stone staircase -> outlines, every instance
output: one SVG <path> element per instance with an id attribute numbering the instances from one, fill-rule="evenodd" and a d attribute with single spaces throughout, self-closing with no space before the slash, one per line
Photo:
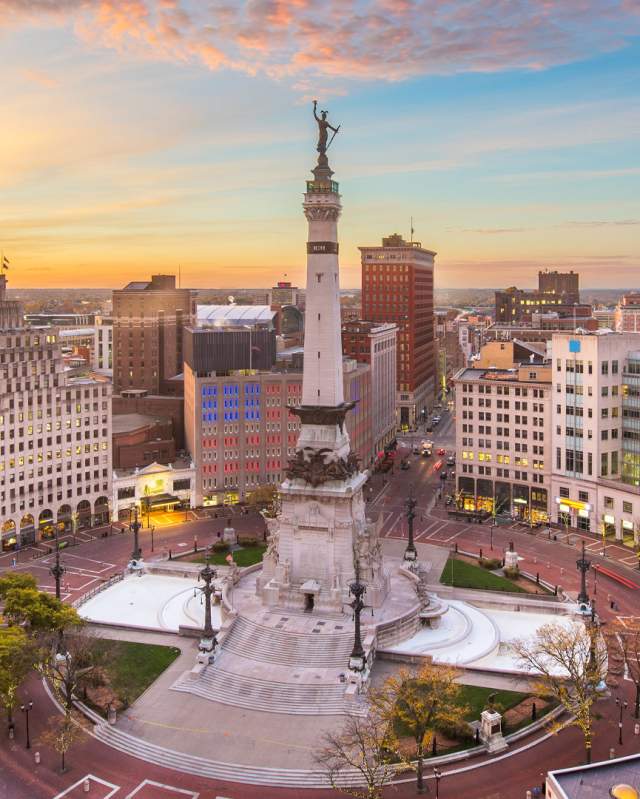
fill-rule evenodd
<path id="1" fill-rule="evenodd" d="M 186 674 L 171 686 L 173 690 L 194 694 L 208 700 L 256 711 L 303 715 L 339 715 L 347 712 L 357 715 L 364 715 L 364 708 L 355 700 L 345 701 L 345 685 L 341 683 L 322 683 L 310 684 L 306 683 L 280 682 L 232 672 L 224 670 L 224 656 L 220 665 L 216 663 L 208 667 L 195 681 Z"/>
<path id="2" fill-rule="evenodd" d="M 93 732 L 96 738 L 105 744 L 126 754 L 152 764 L 202 777 L 246 784 L 303 788 L 329 788 L 326 774 L 319 771 L 299 769 L 272 768 L 216 761 L 165 748 L 129 734 L 103 721 L 94 727 Z M 342 785 L 358 783 L 360 775 L 354 771 L 342 773 L 338 778 Z"/>
<path id="3" fill-rule="evenodd" d="M 303 668 L 324 668 L 347 669 L 349 658 L 353 645 L 353 631 L 349 629 L 342 632 L 297 633 L 258 624 L 240 615 L 224 639 L 222 646 L 222 652 L 231 652 L 244 658 L 280 665 Z M 350 628 L 350 624 L 345 623 L 345 627 Z"/>

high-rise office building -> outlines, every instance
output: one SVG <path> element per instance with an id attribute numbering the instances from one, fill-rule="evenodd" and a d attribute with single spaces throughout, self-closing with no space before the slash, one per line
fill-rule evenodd
<path id="1" fill-rule="evenodd" d="M 351 321 L 342 324 L 342 343 L 344 355 L 361 363 L 369 364 L 371 371 L 371 414 L 373 447 L 376 452 L 382 451 L 395 440 L 396 422 L 396 413 L 395 409 L 396 395 L 395 386 L 397 370 L 397 329 L 394 323 L 377 323 L 366 321 Z"/>
<path id="2" fill-rule="evenodd" d="M 65 372 L 56 328 L 27 327 L 23 325 L 20 303 L 5 300 L 6 278 L 3 274 L 0 278 L 0 525 L 1 549 L 5 551 L 28 545 L 38 540 L 101 522 L 109 522 L 112 471 L 110 443 L 111 433 L 110 384 L 85 378 L 74 380 Z"/>
<path id="3" fill-rule="evenodd" d="M 394 322 L 398 328 L 397 369 L 397 421 L 400 426 L 410 426 L 424 418 L 434 399 L 435 374 L 433 286 L 435 252 L 423 248 L 419 242 L 406 242 L 398 233 L 382 239 L 382 245 L 375 247 L 360 247 L 362 268 L 362 318 L 375 322 Z"/>
<path id="4" fill-rule="evenodd" d="M 154 395 L 173 395 L 182 392 L 182 382 L 171 379 L 182 373 L 183 363 L 183 330 L 195 321 L 196 309 L 195 293 L 191 290 L 176 288 L 175 275 L 155 275 L 148 281 L 133 281 L 122 289 L 113 291 L 113 364 L 114 392 L 120 393 L 126 390 L 139 389 Z"/>

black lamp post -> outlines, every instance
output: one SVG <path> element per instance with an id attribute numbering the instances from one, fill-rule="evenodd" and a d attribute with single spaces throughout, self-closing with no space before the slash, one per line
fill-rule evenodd
<path id="1" fill-rule="evenodd" d="M 628 705 L 627 701 L 616 698 L 616 704 L 619 709 L 619 720 L 618 727 L 619 731 L 618 742 L 621 747 L 623 743 L 623 711 L 627 709 Z"/>
<path id="2" fill-rule="evenodd" d="M 215 649 L 217 643 L 215 633 L 212 627 L 211 616 L 211 598 L 215 590 L 212 584 L 217 574 L 216 570 L 212 568 L 207 560 L 206 566 L 199 572 L 198 581 L 203 580 L 204 586 L 198 586 L 197 590 L 201 591 L 204 596 L 205 602 L 205 620 L 203 632 L 203 639 L 200 646 L 201 650 L 212 653 Z"/>
<path id="3" fill-rule="evenodd" d="M 582 555 L 576 562 L 577 567 L 581 574 L 581 588 L 577 600 L 579 604 L 587 605 L 589 602 L 589 597 L 587 593 L 586 582 L 586 575 L 591 566 L 591 562 L 586 558 L 585 551 L 585 544 L 583 539 L 582 544 Z"/>
<path id="4" fill-rule="evenodd" d="M 439 799 L 439 783 L 442 776 L 442 772 L 435 766 L 433 770 L 435 782 L 435 799 Z"/>
<path id="5" fill-rule="evenodd" d="M 58 533 L 56 528 L 55 543 L 55 564 L 49 570 L 55 581 L 55 596 L 59 601 L 61 598 L 61 579 L 66 571 L 65 567 L 60 562 L 60 553 L 59 548 Z"/>
<path id="6" fill-rule="evenodd" d="M 33 707 L 33 702 L 30 702 L 25 705 L 20 705 L 20 710 L 25 714 L 26 720 L 26 748 L 29 749 L 31 748 L 30 738 L 29 723 L 29 714 Z"/>
<path id="7" fill-rule="evenodd" d="M 413 497 L 412 490 L 411 486 L 409 496 L 406 501 L 406 513 L 408 525 L 408 543 L 404 553 L 404 561 L 415 561 L 417 558 L 417 553 L 414 541 L 414 536 L 413 525 L 416 514 L 415 509 L 417 502 Z"/>
<path id="8" fill-rule="evenodd" d="M 130 522 L 130 529 L 133 533 L 134 537 L 134 542 L 132 556 L 132 562 L 136 563 L 140 559 L 142 554 L 139 545 L 139 539 L 138 535 L 142 525 L 141 524 L 138 519 L 138 510 L 136 506 L 134 513 L 134 518 L 133 522 Z"/>
<path id="9" fill-rule="evenodd" d="M 366 585 L 360 582 L 358 565 L 356 568 L 356 578 L 349 586 L 349 592 L 354 598 L 350 605 L 354 612 L 355 625 L 354 636 L 354 644 L 349 661 L 349 668 L 355 671 L 364 671 L 365 667 L 365 654 L 361 637 L 361 626 L 360 615 L 365 606 L 362 598 L 366 591 Z"/>

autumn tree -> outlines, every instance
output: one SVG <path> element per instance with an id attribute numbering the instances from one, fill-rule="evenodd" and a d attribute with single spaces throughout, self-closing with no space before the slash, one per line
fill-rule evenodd
<path id="1" fill-rule="evenodd" d="M 80 626 L 82 621 L 77 612 L 72 606 L 66 605 L 53 596 L 32 586 L 10 586 L 4 593 L 4 616 L 9 625 L 23 625 L 32 636 L 54 632 L 60 634 L 66 629 Z"/>
<path id="2" fill-rule="evenodd" d="M 381 799 L 383 789 L 395 774 L 394 753 L 398 747 L 392 724 L 373 708 L 366 716 L 348 715 L 342 728 L 336 732 L 330 731 L 324 734 L 321 747 L 315 756 L 316 763 L 327 776 L 333 789 L 359 799 Z"/>
<path id="3" fill-rule="evenodd" d="M 634 715 L 636 719 L 640 718 L 640 617 L 630 617 L 632 618 L 618 619 L 609 630 L 609 640 L 612 647 L 617 650 L 624 664 L 626 673 L 635 686 L 635 702 Z"/>
<path id="4" fill-rule="evenodd" d="M 265 511 L 269 515 L 274 515 L 278 499 L 278 490 L 276 486 L 271 484 L 264 484 L 255 488 L 248 496 L 248 502 Z"/>
<path id="5" fill-rule="evenodd" d="M 68 712 L 63 715 L 56 715 L 51 718 L 48 726 L 38 739 L 38 744 L 50 746 L 61 756 L 61 773 L 65 773 L 66 769 L 65 759 L 68 752 L 76 741 L 82 736 L 82 729 L 74 720 L 70 712 Z"/>
<path id="6" fill-rule="evenodd" d="M 37 583 L 33 575 L 28 572 L 9 572 L 0 577 L 0 600 L 5 601 L 8 592 L 14 589 L 37 589 Z"/>
<path id="7" fill-rule="evenodd" d="M 570 720 L 556 724 L 552 729 L 556 732 L 567 726 L 576 726 L 583 734 L 586 762 L 591 763 L 593 732 L 593 704 L 598 698 L 598 687 L 606 676 L 607 651 L 595 624 L 586 625 L 580 622 L 574 622 L 567 626 L 552 623 L 542 626 L 533 638 L 513 641 L 513 648 L 523 667 L 534 674 L 538 680 L 537 691 L 542 695 L 552 697 L 557 700 L 568 713 Z"/>
<path id="8" fill-rule="evenodd" d="M 13 723 L 13 711 L 17 703 L 17 692 L 24 680 L 37 662 L 37 650 L 33 642 L 21 627 L 0 627 L 0 701 L 7 714 L 7 721 L 10 729 Z"/>
<path id="9" fill-rule="evenodd" d="M 404 730 L 413 741 L 413 758 L 416 762 L 417 789 L 421 794 L 424 790 L 423 767 L 423 758 L 438 728 L 455 726 L 468 710 L 460 704 L 460 687 L 455 681 L 459 673 L 450 668 L 426 663 L 416 671 L 402 669 L 395 675 L 388 678 L 380 689 L 371 692 L 370 700 L 381 716 L 389 721 L 398 736 Z"/>

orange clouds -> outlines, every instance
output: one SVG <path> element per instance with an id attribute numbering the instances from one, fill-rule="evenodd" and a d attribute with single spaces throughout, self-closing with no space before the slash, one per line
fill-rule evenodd
<path id="1" fill-rule="evenodd" d="M 513 69 L 539 69 L 619 48 L 640 31 L 638 4 L 629 0 L 573 0 L 534 2 L 530 0 L 287 0 L 219 0 L 205 3 L 197 0 L 0 0 L 0 17 L 9 22 L 72 19 L 80 37 L 144 57 L 181 62 L 199 61 L 211 69 L 227 68 L 253 74 L 261 72 L 277 78 L 290 76 L 298 80 L 311 76 L 324 76 L 336 79 L 399 80 L 418 75 Z"/>

